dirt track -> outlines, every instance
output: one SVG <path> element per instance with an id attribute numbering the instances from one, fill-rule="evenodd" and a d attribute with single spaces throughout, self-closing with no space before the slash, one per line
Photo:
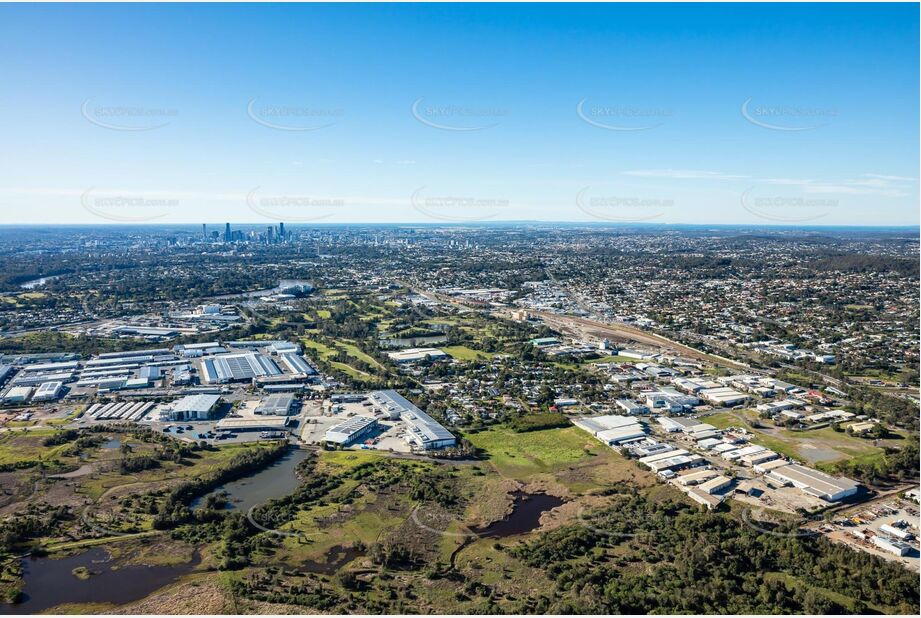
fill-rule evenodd
<path id="1" fill-rule="evenodd" d="M 751 371 L 750 367 L 741 363 L 723 357 L 705 353 L 688 346 L 678 343 L 661 336 L 646 332 L 636 328 L 618 324 L 608 324 L 584 318 L 532 311 L 532 313 L 551 325 L 555 325 L 559 328 L 574 330 L 592 336 L 631 341 L 672 351 L 688 357 L 712 362 L 717 361 L 722 365 L 738 370 Z"/>

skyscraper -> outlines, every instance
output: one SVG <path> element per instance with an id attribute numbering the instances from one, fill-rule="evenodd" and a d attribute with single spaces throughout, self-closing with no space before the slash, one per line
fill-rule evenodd
<path id="1" fill-rule="evenodd" d="M 207 232 L 206 225 L 204 222 L 202 225 L 202 238 L 203 242 L 207 241 Z"/>
<path id="2" fill-rule="evenodd" d="M 279 226 L 279 241 L 283 243 L 286 242 L 286 237 L 284 223 L 280 221 Z"/>
<path id="3" fill-rule="evenodd" d="M 224 241 L 229 243 L 232 239 L 230 224 L 225 222 L 225 226 Z"/>

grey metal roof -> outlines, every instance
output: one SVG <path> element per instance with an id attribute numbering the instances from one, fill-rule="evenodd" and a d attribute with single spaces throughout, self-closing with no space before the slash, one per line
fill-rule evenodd
<path id="1" fill-rule="evenodd" d="M 187 395 L 176 402 L 172 408 L 174 412 L 207 412 L 215 405 L 220 398 L 220 395 L 206 394 Z"/>
<path id="2" fill-rule="evenodd" d="M 385 390 L 372 392 L 372 397 L 378 400 L 382 406 L 388 408 L 388 411 L 398 410 L 401 419 L 408 423 L 411 431 L 425 442 L 433 442 L 447 440 L 456 440 L 455 436 L 429 415 L 410 402 L 394 390 Z"/>

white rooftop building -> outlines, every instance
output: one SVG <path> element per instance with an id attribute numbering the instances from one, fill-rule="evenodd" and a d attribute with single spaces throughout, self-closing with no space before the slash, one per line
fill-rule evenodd
<path id="1" fill-rule="evenodd" d="M 46 401 L 58 399 L 60 397 L 63 387 L 63 383 L 59 381 L 53 381 L 41 384 L 33 396 L 33 401 Z"/>
<path id="2" fill-rule="evenodd" d="M 721 387 L 719 388 L 712 388 L 700 390 L 699 395 L 706 400 L 714 404 L 720 405 L 731 406 L 737 405 L 743 403 L 748 399 L 747 395 L 728 387 Z"/>
<path id="3" fill-rule="evenodd" d="M 418 362 L 429 358 L 434 360 L 449 357 L 446 353 L 436 348 L 408 348 L 406 349 L 387 353 L 388 357 L 395 362 L 399 364 Z"/>
<path id="4" fill-rule="evenodd" d="M 790 484 L 800 489 L 805 493 L 818 497 L 830 502 L 838 501 L 856 493 L 859 486 L 857 482 L 844 477 L 835 477 L 798 464 L 789 464 L 772 469 L 767 476 L 785 484 Z"/>
<path id="5" fill-rule="evenodd" d="M 224 383 L 236 381 L 244 381 L 259 377 L 279 376 L 283 373 L 272 358 L 260 353 L 246 352 L 240 353 L 223 354 L 203 359 L 201 363 L 201 374 L 205 383 Z"/>
<path id="6" fill-rule="evenodd" d="M 371 433 L 379 423 L 376 418 L 365 416 L 354 416 L 335 426 L 327 430 L 325 434 L 325 441 L 328 443 L 344 446 L 350 445 L 365 436 Z"/>
<path id="7" fill-rule="evenodd" d="M 161 411 L 161 419 L 173 421 L 206 420 L 210 418 L 211 414 L 218 403 L 220 399 L 220 395 L 208 394 L 197 394 L 186 396 L 174 402 L 170 405 L 163 407 Z"/>
<path id="8" fill-rule="evenodd" d="M 617 446 L 630 441 L 645 437 L 647 433 L 646 429 L 633 417 L 614 415 L 606 415 L 595 417 L 582 417 L 572 421 L 576 426 L 588 432 L 609 446 Z"/>
<path id="9" fill-rule="evenodd" d="M 453 434 L 434 419 L 394 390 L 373 391 L 369 397 L 374 403 L 382 408 L 390 415 L 399 414 L 399 418 L 408 424 L 407 438 L 408 442 L 426 450 L 442 448 L 456 445 L 457 440 Z"/>
<path id="10" fill-rule="evenodd" d="M 27 401 L 33 392 L 33 388 L 28 386 L 14 386 L 5 393 L 3 397 L 3 401 L 9 403 L 22 403 Z"/>
<path id="11" fill-rule="evenodd" d="M 911 546 L 904 542 L 878 534 L 873 537 L 873 544 L 883 550 L 898 556 L 905 556 L 909 554 L 911 550 Z"/>

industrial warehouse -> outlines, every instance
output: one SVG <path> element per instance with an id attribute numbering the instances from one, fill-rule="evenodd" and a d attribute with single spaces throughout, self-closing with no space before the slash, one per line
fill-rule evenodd
<path id="1" fill-rule="evenodd" d="M 258 415 L 283 416 L 290 415 L 296 402 L 295 396 L 290 393 L 275 393 L 269 395 L 260 402 L 259 406 L 253 411 Z"/>
<path id="2" fill-rule="evenodd" d="M 132 351 L 100 353 L 87 360 L 74 359 L 72 355 L 51 355 L 49 362 L 27 362 L 0 365 L 0 385 L 8 383 L 0 398 L 7 404 L 24 404 L 30 401 L 81 400 L 101 394 L 112 394 L 123 391 L 135 393 L 139 396 L 155 396 L 185 394 L 187 389 L 245 383 L 251 383 L 272 390 L 301 390 L 304 384 L 319 381 L 316 370 L 302 355 L 297 344 L 276 340 L 209 342 L 176 345 L 172 348 L 160 348 Z"/>
<path id="3" fill-rule="evenodd" d="M 328 444 L 343 446 L 347 446 L 353 444 L 374 431 L 378 424 L 378 420 L 374 417 L 358 416 L 354 416 L 337 425 L 326 431 L 325 439 Z"/>
<path id="4" fill-rule="evenodd" d="M 446 353 L 436 348 L 408 348 L 399 351 L 391 352 L 387 354 L 390 359 L 399 364 L 411 364 L 429 359 L 434 360 L 449 358 Z"/>
<path id="5" fill-rule="evenodd" d="M 281 375 L 282 371 L 272 359 L 262 354 L 248 352 L 236 354 L 223 354 L 201 361 L 203 381 L 210 384 L 215 383 L 225 383 L 251 380 L 257 377 Z"/>
<path id="6" fill-rule="evenodd" d="M 204 420 L 210 419 L 213 412 L 220 399 L 220 395 L 202 394 L 185 396 L 168 407 L 165 407 L 161 413 L 161 419 L 173 421 Z"/>
<path id="7" fill-rule="evenodd" d="M 454 435 L 431 417 L 393 390 L 371 392 L 370 399 L 378 405 L 385 409 L 391 417 L 398 417 L 408 425 L 407 441 L 412 443 L 425 450 L 436 449 L 456 445 L 456 439 Z"/>
<path id="8" fill-rule="evenodd" d="M 609 446 L 617 446 L 644 437 L 647 433 L 646 429 L 633 417 L 628 417 L 612 415 L 594 417 L 584 417 L 573 420 L 573 424 L 588 432 Z"/>
<path id="9" fill-rule="evenodd" d="M 760 445 L 749 443 L 749 435 L 721 430 L 696 418 L 658 416 L 652 433 L 636 416 L 599 416 L 573 418 L 572 423 L 607 445 L 635 458 L 637 463 L 684 492 L 689 498 L 709 508 L 715 508 L 728 497 L 736 494 L 734 488 L 744 486 L 740 493 L 747 495 L 792 488 L 802 493 L 801 508 L 821 508 L 822 504 L 839 502 L 860 492 L 860 485 L 851 479 L 832 476 L 781 457 L 778 453 Z M 734 475 L 719 474 L 720 469 L 734 469 Z M 618 405 L 623 409 L 635 409 L 628 405 Z M 760 481 L 751 484 L 760 475 Z"/>
<path id="10" fill-rule="evenodd" d="M 842 477 L 834 477 L 810 468 L 796 464 L 777 467 L 768 472 L 767 476 L 784 484 L 790 484 L 809 494 L 830 502 L 835 502 L 857 493 L 859 485 L 855 481 Z"/>
<path id="11" fill-rule="evenodd" d="M 455 436 L 434 419 L 394 390 L 384 390 L 372 392 L 356 401 L 356 397 L 350 397 L 350 403 L 357 405 L 368 404 L 374 413 L 374 417 L 363 415 L 353 416 L 327 430 L 324 439 L 329 444 L 340 446 L 348 446 L 359 442 L 380 427 L 382 420 L 397 421 L 402 425 L 402 436 L 406 444 L 415 449 L 426 451 L 455 446 L 457 441 Z M 341 407 L 345 404 L 337 404 Z"/>

